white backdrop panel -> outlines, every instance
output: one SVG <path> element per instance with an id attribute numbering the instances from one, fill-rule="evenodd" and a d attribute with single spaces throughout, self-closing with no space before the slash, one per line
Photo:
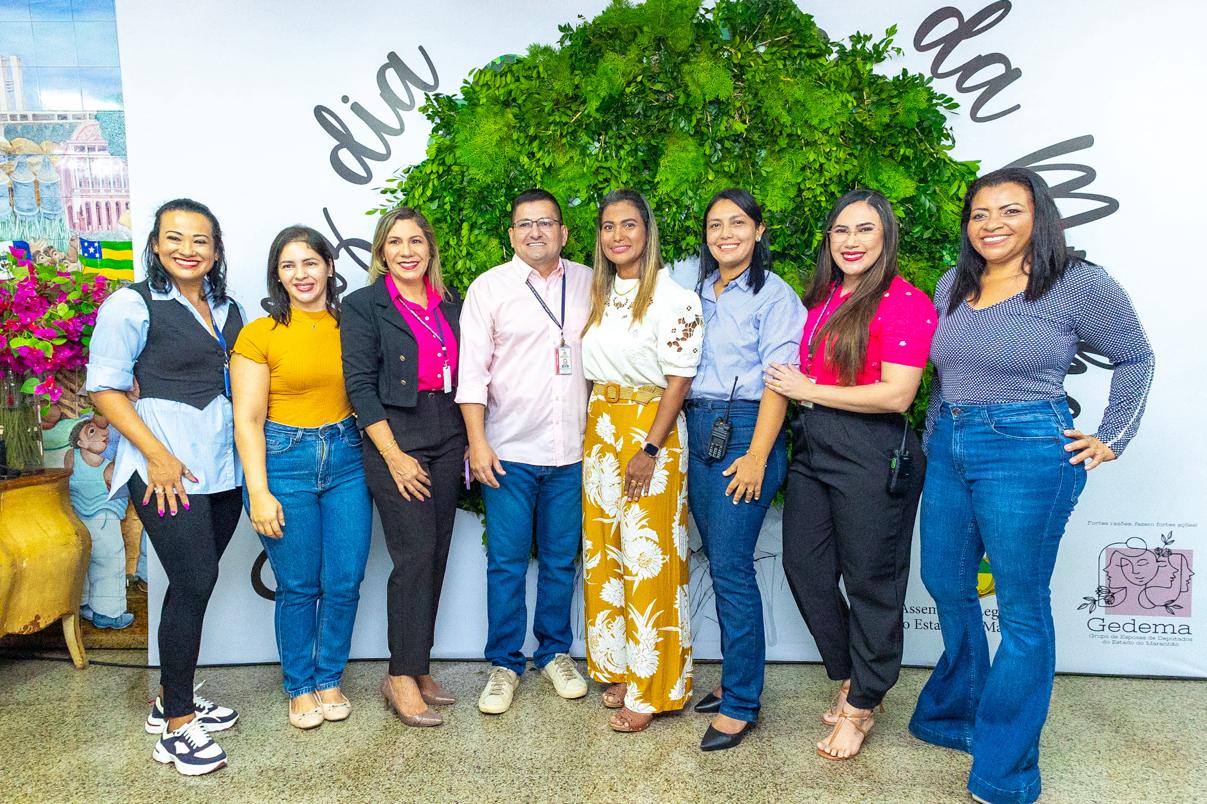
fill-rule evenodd
<path id="1" fill-rule="evenodd" d="M 1195 224 L 1183 188 L 1201 185 L 1197 127 L 1182 83 L 1205 67 L 1195 36 L 1207 23 L 1207 11 L 1200 4 L 1060 3 L 963 2 L 947 7 L 939 0 L 800 3 L 833 38 L 897 25 L 904 54 L 887 66 L 935 75 L 935 87 L 961 101 L 953 121 L 959 158 L 980 160 L 986 170 L 1047 150 L 1031 160 L 1054 186 L 1080 177 L 1085 185 L 1062 190 L 1059 206 L 1071 225 L 1070 242 L 1107 267 L 1130 292 L 1158 353 L 1159 371 L 1142 431 L 1122 461 L 1094 472 L 1064 538 L 1053 585 L 1059 669 L 1082 672 L 1207 676 L 1207 650 L 1200 636 L 1207 607 L 1191 578 L 1203 518 L 1207 468 L 1195 459 L 1207 445 L 1193 406 L 1202 392 L 1203 361 L 1196 336 L 1207 281 L 1186 248 Z M 312 0 L 283 5 L 211 0 L 205 3 L 117 0 L 136 242 L 145 238 L 152 209 L 168 198 L 189 195 L 210 204 L 225 226 L 232 290 L 254 316 L 263 293 L 266 246 L 281 227 L 301 220 L 336 240 L 371 236 L 365 211 L 379 204 L 374 189 L 400 167 L 422 159 L 430 127 L 416 110 L 401 112 L 405 130 L 382 145 L 354 113 L 355 102 L 380 119 L 394 121 L 378 90 L 378 72 L 391 52 L 439 92 L 455 93 L 468 72 L 498 56 L 557 41 L 557 23 L 599 13 L 604 1 L 413 4 L 387 17 L 369 0 L 350 0 L 337 6 Z M 203 663 L 275 660 L 270 602 L 254 592 L 250 577 L 260 546 L 244 522 L 225 558 L 202 649 Z M 437 657 L 480 657 L 485 635 L 485 585 L 480 523 L 464 514 L 458 520 L 438 626 Z M 778 513 L 760 541 L 759 579 L 767 604 L 770 659 L 817 659 L 816 651 L 797 613 L 780 570 Z M 353 648 L 356 657 L 384 655 L 384 586 L 389 564 L 377 525 Z M 362 185 L 340 178 L 328 158 L 336 141 L 316 121 L 315 106 L 327 106 L 359 141 L 388 153 Z M 915 569 L 908 600 L 906 662 L 931 665 L 941 650 L 933 609 Z M 693 558 L 693 599 L 699 658 L 716 657 L 718 641 L 705 565 Z M 1092 431 L 1105 404 L 1110 373 L 1093 365 L 1067 383 L 1083 410 L 1077 424 Z M 1134 570 L 1127 557 L 1156 559 L 1164 538 L 1173 539 L 1159 575 Z M 364 282 L 361 269 L 345 253 L 337 266 L 355 288 Z M 152 563 L 152 634 L 165 579 Z M 1104 565 L 1119 597 L 1105 610 L 1095 589 L 1108 582 Z M 983 598 L 991 638 L 996 599 Z M 405 95 L 397 70 L 386 75 L 397 94 Z M 164 31 L 190 31 L 190 48 Z M 575 615 L 581 653 L 581 611 Z"/>

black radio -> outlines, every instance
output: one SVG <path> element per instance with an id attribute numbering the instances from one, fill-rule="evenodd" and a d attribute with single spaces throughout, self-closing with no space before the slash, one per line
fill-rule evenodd
<path id="1" fill-rule="evenodd" d="M 726 455 L 732 432 L 732 425 L 729 419 L 733 398 L 736 391 L 736 386 L 739 378 L 735 376 L 734 382 L 724 415 L 715 420 L 712 427 L 706 452 L 706 462 L 711 463 L 722 459 Z"/>
<path id="2" fill-rule="evenodd" d="M 909 422 L 907 417 L 904 424 L 901 443 L 898 449 L 894 449 L 890 457 L 887 493 L 891 496 L 902 496 L 910 489 L 913 469 L 912 455 L 906 448 L 906 443 L 909 427 Z"/>
<path id="3" fill-rule="evenodd" d="M 725 417 L 718 417 L 712 427 L 706 452 L 706 457 L 709 463 L 721 460 L 726 454 L 732 432 L 732 424 Z"/>

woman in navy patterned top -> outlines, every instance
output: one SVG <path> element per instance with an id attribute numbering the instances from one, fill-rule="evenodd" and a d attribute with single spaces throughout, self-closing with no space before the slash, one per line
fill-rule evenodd
<path id="1" fill-rule="evenodd" d="M 977 801 L 1032 802 L 1040 795 L 1039 738 L 1047 713 L 1056 662 L 1049 585 L 1061 536 L 1090 470 L 1121 455 L 1138 428 L 1155 367 L 1152 350 L 1126 293 L 1101 267 L 1068 256 L 1059 213 L 1043 180 L 1029 169 L 1007 168 L 982 176 L 969 189 L 964 203 L 962 250 L 957 266 L 940 279 L 935 296 L 940 318 L 930 354 L 937 368 L 926 432 L 928 465 L 921 507 L 922 578 L 937 607 L 945 649 L 917 704 L 909 730 L 924 741 L 968 752 L 974 757 L 967 786 Z M 1114 368 L 1108 405 L 1096 435 L 1075 430 L 1062 384 L 1081 340 L 1109 359 Z M 987 554 L 995 579 L 1002 641 L 991 667 L 976 586 L 981 553 Z"/>

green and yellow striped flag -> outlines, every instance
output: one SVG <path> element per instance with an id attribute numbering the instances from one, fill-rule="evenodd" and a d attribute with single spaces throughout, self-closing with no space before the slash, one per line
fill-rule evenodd
<path id="1" fill-rule="evenodd" d="M 90 240 L 80 237 L 80 261 L 85 273 L 102 275 L 111 280 L 134 280 L 133 247 L 131 241 L 98 241 Z"/>

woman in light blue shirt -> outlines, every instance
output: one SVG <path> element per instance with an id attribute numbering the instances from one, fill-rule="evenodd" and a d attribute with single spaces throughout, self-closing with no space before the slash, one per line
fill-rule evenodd
<path id="1" fill-rule="evenodd" d="M 152 755 L 159 763 L 172 763 L 184 775 L 202 775 L 226 765 L 226 754 L 207 734 L 233 726 L 238 713 L 192 694 L 205 610 L 217 579 L 219 561 L 240 518 L 242 473 L 234 448 L 228 356 L 246 316 L 225 290 L 225 259 L 219 222 L 207 207 L 189 199 L 177 199 L 160 206 L 144 252 L 145 280 L 115 292 L 100 308 L 90 346 L 86 385 L 97 409 L 121 433 L 112 480 L 114 490 L 126 484 L 169 581 L 163 604 L 158 637 L 162 687 L 145 724 L 146 732 L 162 735 Z M 138 388 L 138 400 L 132 403 L 126 392 Z"/>
<path id="2" fill-rule="evenodd" d="M 689 504 L 708 558 L 722 640 L 722 685 L 695 705 L 698 712 L 717 713 L 701 743 L 702 751 L 721 750 L 736 746 L 757 719 L 762 688 L 765 647 L 761 599 L 754 568 L 754 549 L 769 505 L 785 479 L 787 464 L 783 426 L 788 400 L 764 386 L 763 372 L 770 364 L 795 361 L 806 313 L 796 293 L 772 271 L 761 208 L 748 191 L 730 188 L 714 196 L 705 212 L 697 290 L 702 301 L 705 334 L 701 361 L 686 404 L 690 459 L 688 486 Z"/>

